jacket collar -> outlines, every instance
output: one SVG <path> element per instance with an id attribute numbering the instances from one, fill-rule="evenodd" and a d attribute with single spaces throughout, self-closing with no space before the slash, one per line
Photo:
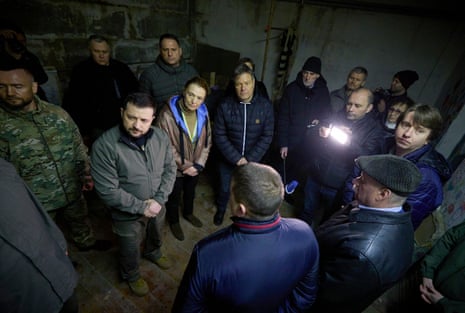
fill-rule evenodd
<path id="1" fill-rule="evenodd" d="M 410 222 L 411 218 L 411 208 L 409 204 L 405 202 L 402 207 L 402 211 L 397 213 L 371 210 L 364 209 L 359 207 L 358 206 L 356 201 L 355 201 L 348 205 L 352 205 L 352 209 L 350 210 L 349 217 L 350 221 L 365 222 L 384 223 L 388 223 L 394 220 L 398 222 L 401 220 Z"/>
<path id="2" fill-rule="evenodd" d="M 233 223 L 233 227 L 238 229 L 243 232 L 250 233 L 264 233 L 269 232 L 279 227 L 281 219 L 280 213 L 276 213 L 271 219 L 260 221 L 239 217 L 232 217 Z"/>
<path id="3" fill-rule="evenodd" d="M 181 114 L 181 109 L 178 103 L 182 97 L 178 95 L 172 97 L 169 101 L 169 106 L 172 112 L 177 125 L 181 126 L 181 127 L 186 134 L 188 133 L 187 126 L 185 123 Z M 204 125 L 207 121 L 208 115 L 208 110 L 204 102 L 196 109 L 197 123 L 197 135 L 200 136 L 202 129 Z"/>
<path id="4" fill-rule="evenodd" d="M 165 63 L 160 55 L 158 55 L 156 60 L 155 62 L 164 72 L 175 75 L 176 74 L 183 72 L 185 69 L 185 64 L 186 64 L 183 58 L 181 57 L 180 61 L 179 66 L 175 67 Z"/>
<path id="5" fill-rule="evenodd" d="M 148 139 L 152 137 L 154 131 L 155 130 L 151 127 L 147 133 L 142 136 L 138 138 L 134 138 L 128 134 L 123 125 L 121 123 L 119 126 L 120 134 L 120 138 L 119 140 L 127 145 L 131 148 L 135 150 L 144 150 L 143 148 L 145 145 Z"/>

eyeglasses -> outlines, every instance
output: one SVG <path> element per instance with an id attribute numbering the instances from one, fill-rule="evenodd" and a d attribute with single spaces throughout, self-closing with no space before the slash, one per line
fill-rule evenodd
<path id="1" fill-rule="evenodd" d="M 390 113 L 391 112 L 394 112 L 398 114 L 400 114 L 404 112 L 405 111 L 398 110 L 400 109 L 389 108 Z"/>

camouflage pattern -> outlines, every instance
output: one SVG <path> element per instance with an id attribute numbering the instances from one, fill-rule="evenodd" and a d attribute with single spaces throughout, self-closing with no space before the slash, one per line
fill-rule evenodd
<path id="1" fill-rule="evenodd" d="M 57 214 L 61 212 L 65 221 L 70 229 L 69 234 L 74 242 L 78 248 L 85 248 L 93 245 L 96 241 L 88 219 L 88 209 L 86 201 L 82 194 L 79 199 L 60 210 L 48 211 L 49 215 L 55 220 Z"/>
<path id="2" fill-rule="evenodd" d="M 80 202 L 82 195 L 81 187 L 84 174 L 90 172 L 90 162 L 86 147 L 83 143 L 82 138 L 76 125 L 67 112 L 60 107 L 41 100 L 37 96 L 33 99 L 37 105 L 37 110 L 30 112 L 15 111 L 0 103 L 0 157 L 12 163 L 47 211 L 51 211 L 67 207 Z M 73 215 L 77 218 L 87 215 L 87 208 L 80 207 Z M 91 232 L 87 225 L 87 230 L 82 229 L 78 232 L 86 232 L 81 237 L 89 236 Z"/>

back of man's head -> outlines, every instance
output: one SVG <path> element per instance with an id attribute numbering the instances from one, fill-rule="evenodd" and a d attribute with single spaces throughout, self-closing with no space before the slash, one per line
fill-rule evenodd
<path id="1" fill-rule="evenodd" d="M 250 162 L 246 164 L 236 167 L 232 174 L 231 187 L 231 191 L 237 203 L 242 203 L 247 209 L 249 216 L 256 216 L 260 218 L 272 216 L 278 211 L 282 203 L 284 195 L 284 188 L 279 174 L 272 167 L 258 163 Z"/>

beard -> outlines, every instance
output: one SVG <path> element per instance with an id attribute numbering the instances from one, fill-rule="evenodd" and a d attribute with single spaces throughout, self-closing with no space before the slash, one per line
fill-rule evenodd
<path id="1" fill-rule="evenodd" d="M 33 102 L 33 97 L 25 98 L 10 97 L 5 100 L 0 100 L 3 106 L 4 106 L 14 111 L 20 111 L 24 109 L 26 107 Z"/>

